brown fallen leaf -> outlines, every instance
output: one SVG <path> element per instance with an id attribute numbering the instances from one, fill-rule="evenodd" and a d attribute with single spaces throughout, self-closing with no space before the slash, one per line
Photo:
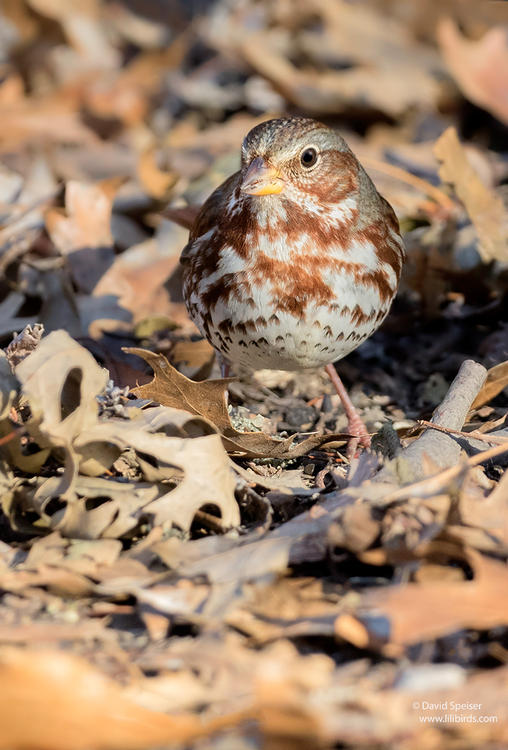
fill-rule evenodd
<path id="1" fill-rule="evenodd" d="M 139 179 L 143 187 L 149 195 L 159 200 L 167 200 L 173 187 L 178 179 L 176 175 L 172 173 L 162 171 L 157 164 L 156 159 L 156 152 L 154 148 L 150 148 L 142 153 L 139 159 L 137 169 Z"/>
<path id="2" fill-rule="evenodd" d="M 310 450 L 330 441 L 340 439 L 341 435 L 314 435 L 307 438 L 302 443 L 294 444 L 295 435 L 280 441 L 260 432 L 240 432 L 233 427 L 228 413 L 226 396 L 228 383 L 232 382 L 233 378 L 220 379 L 196 382 L 189 379 L 177 371 L 163 355 L 137 348 L 125 348 L 126 353 L 138 355 L 154 369 L 154 379 L 149 383 L 136 388 L 131 391 L 140 398 L 153 400 L 164 405 L 186 410 L 204 417 L 215 425 L 222 437 L 225 448 L 231 452 L 240 453 L 249 457 L 261 457 L 288 458 L 302 456 Z"/>
<path id="3" fill-rule="evenodd" d="M 380 25 L 378 13 L 367 4 L 349 3 L 344 0 L 314 0 L 309 6 L 321 22 L 324 32 L 316 33 L 309 32 L 303 36 L 307 59 L 314 59 L 317 64 L 313 67 L 296 65 L 280 43 L 280 29 L 265 28 L 259 33 L 246 33 L 242 27 L 238 28 L 237 49 L 251 67 L 270 82 L 288 101 L 310 114 L 336 113 L 348 108 L 359 109 L 370 108 L 382 111 L 396 118 L 412 106 L 429 107 L 438 99 L 439 87 L 432 71 L 439 67 L 439 61 L 414 38 L 402 24 L 386 13 Z M 331 69 L 322 65 L 331 59 L 353 63 L 344 69 Z M 400 75 L 400 61 L 404 59 L 404 75 Z"/>
<path id="4" fill-rule="evenodd" d="M 72 541 L 61 538 L 60 533 L 56 532 L 47 536 L 35 540 L 31 547 L 27 557 L 22 565 L 22 569 L 32 569 L 43 563 L 54 566 L 58 565 L 91 577 L 97 577 L 98 568 L 103 565 L 111 565 L 120 555 L 122 548 L 121 542 L 111 539 L 87 541 Z"/>
<path id="5" fill-rule="evenodd" d="M 479 106 L 490 112 L 508 126 L 508 40 L 505 27 L 495 27 L 487 31 L 480 40 L 470 40 L 463 36 L 454 20 L 450 18 L 442 18 L 438 23 L 437 36 L 443 57 L 456 82 L 466 97 Z"/>
<path id="6" fill-rule="evenodd" d="M 124 482 L 93 477 L 76 476 L 73 483 L 73 502 L 68 502 L 64 509 L 49 512 L 46 508 L 48 498 L 59 496 L 60 477 L 51 477 L 42 481 L 33 495 L 25 499 L 26 506 L 38 512 L 42 523 L 68 537 L 89 539 L 122 537 L 138 526 L 141 517 L 150 519 L 153 525 L 175 525 L 185 530 L 189 529 L 198 510 L 207 505 L 215 506 L 221 515 L 217 522 L 222 528 L 237 527 L 240 521 L 239 508 L 234 496 L 235 479 L 219 436 L 215 434 L 202 434 L 202 420 L 190 420 L 199 437 L 188 438 L 171 437 L 156 428 L 177 431 L 178 426 L 172 423 L 171 415 L 161 418 L 161 411 L 157 410 L 159 418 L 153 425 L 149 425 L 150 409 L 132 420 L 108 419 L 90 427 L 74 439 L 73 448 L 85 460 L 84 470 L 90 462 L 95 473 L 95 464 L 104 471 L 121 451 L 130 448 L 135 451 L 140 467 L 148 482 Z M 98 500 L 96 507 L 87 508 L 87 499 Z M 171 485 L 157 482 L 171 478 Z"/>
<path id="7" fill-rule="evenodd" d="M 395 656 L 409 645 L 434 639 L 464 628 L 483 630 L 508 625 L 508 601 L 505 594 L 508 584 L 508 570 L 505 564 L 486 557 L 473 550 L 467 550 L 467 558 L 474 571 L 474 579 L 462 582 L 444 581 L 395 585 L 368 591 L 361 601 L 356 618 L 366 629 L 372 642 L 385 642 L 382 650 Z M 348 629 L 343 629 L 338 619 L 339 633 L 342 637 L 347 637 Z"/>
<path id="8" fill-rule="evenodd" d="M 0 641 L 4 644 L 21 644 L 25 646 L 35 644 L 40 647 L 43 643 L 47 645 L 51 644 L 55 645 L 60 642 L 87 641 L 95 640 L 100 641 L 108 640 L 109 636 L 104 626 L 104 621 L 88 619 L 77 622 L 63 624 L 52 622 L 30 622 L 25 624 L 7 625 L 0 625 Z M 71 591 L 59 592 L 63 595 L 72 595 Z M 44 585 L 43 580 L 39 585 Z"/>
<path id="9" fill-rule="evenodd" d="M 65 213 L 55 208 L 49 209 L 46 214 L 46 227 L 53 242 L 59 251 L 68 258 L 73 279 L 80 289 L 86 293 L 91 293 L 99 280 L 115 259 L 113 239 L 110 226 L 113 200 L 116 192 L 123 182 L 123 178 L 112 178 L 95 184 L 82 183 L 72 180 L 67 183 L 65 194 Z"/>
<path id="10" fill-rule="evenodd" d="M 160 239 L 154 238 L 133 246 L 115 258 L 111 266 L 106 270 L 94 289 L 94 298 L 113 295 L 117 299 L 120 306 L 130 312 L 134 323 L 154 315 L 166 317 L 170 321 L 179 324 L 183 331 L 197 331 L 189 319 L 183 301 L 176 299 L 171 290 L 166 287 L 165 281 L 178 267 L 180 251 L 187 241 L 187 233 L 173 225 Z M 107 321 L 101 320 L 100 329 L 115 329 L 120 325 L 118 320 Z M 98 325 L 94 322 L 94 333 Z"/>
<path id="11" fill-rule="evenodd" d="M 74 493 L 73 500 L 65 509 L 54 512 L 46 508 L 47 498 L 58 495 L 58 477 L 51 477 L 38 483 L 38 490 L 26 497 L 26 507 L 34 510 L 41 516 L 37 525 L 51 529 L 57 529 L 65 536 L 77 539 L 92 540 L 101 538 L 116 539 L 123 537 L 139 525 L 139 515 L 142 508 L 154 499 L 162 495 L 163 491 L 157 484 L 142 482 L 121 482 L 94 477 L 77 476 L 73 488 Z M 118 453 L 103 457 L 104 463 L 110 463 Z M 94 507 L 89 507 L 90 501 L 94 502 Z M 100 450 L 100 444 L 96 444 L 96 448 Z"/>
<path id="12" fill-rule="evenodd" d="M 221 517 L 217 522 L 222 528 L 236 527 L 241 520 L 235 496 L 235 479 L 220 437 L 212 424 L 196 414 L 163 406 L 143 411 L 135 408 L 127 418 L 98 419 L 97 395 L 106 385 L 108 373 L 98 365 L 90 353 L 63 331 L 56 331 L 41 340 L 36 349 L 17 366 L 16 373 L 31 410 L 31 419 L 23 425 L 42 450 L 30 458 L 39 464 L 46 459 L 50 450 L 65 465 L 63 474 L 39 477 L 22 497 L 9 494 L 3 503 L 3 509 L 15 529 L 23 522 L 22 515 L 28 510 L 37 513 L 39 527 L 55 530 L 68 537 L 88 539 L 123 537 L 139 525 L 141 515 L 150 517 L 154 525 L 173 524 L 188 531 L 197 512 L 206 505 L 216 507 Z M 128 483 L 102 478 L 123 451 L 129 449 L 135 452 L 135 459 L 147 482 Z M 20 435 L 6 444 L 12 463 L 28 469 L 20 448 Z M 67 502 L 63 507 L 48 505 L 48 501 L 55 496 Z M 3 421 L 0 433 L 8 427 Z M 8 379 L 4 388 L 10 388 Z M 93 500 L 92 508 L 86 503 Z"/>
<path id="13" fill-rule="evenodd" d="M 183 365 L 189 369 L 193 379 L 198 381 L 206 378 L 210 375 L 215 359 L 215 352 L 213 348 L 206 339 L 199 339 L 196 341 L 178 341 L 172 346 L 171 353 L 171 359 L 173 363 Z"/>
<path id="14" fill-rule="evenodd" d="M 0 681 L 2 685 L 2 699 L 0 703 L 0 750 L 89 750 L 94 747 L 103 750 L 133 750 L 166 745 L 170 743 L 187 743 L 196 738 L 209 735 L 224 728 L 237 725 L 248 717 L 242 714 L 217 717 L 204 724 L 193 715 L 169 716 L 163 713 L 143 708 L 126 695 L 121 687 L 82 659 L 61 651 L 32 651 L 5 649 L 0 654 Z"/>
<path id="15" fill-rule="evenodd" d="M 0 152 L 7 153 L 29 142 L 32 146 L 36 143 L 80 143 L 90 145 L 96 143 L 97 137 L 84 123 L 79 113 L 73 109 L 74 103 L 64 93 L 45 96 L 23 97 L 18 101 L 10 102 L 2 107 L 2 130 L 0 134 Z"/>
<path id="16" fill-rule="evenodd" d="M 96 116 L 105 120 L 118 119 L 128 125 L 137 125 L 143 121 L 150 109 L 150 101 L 160 90 L 161 81 L 172 68 L 179 65 L 186 50 L 185 33 L 165 42 L 161 50 L 146 51 L 140 55 L 135 55 L 133 59 L 119 69 L 101 72 L 93 77 L 83 94 L 85 107 Z M 128 7 L 121 5 L 115 8 L 115 19 L 118 24 L 118 29 L 125 33 L 127 20 L 124 14 L 128 13 Z"/>
<path id="17" fill-rule="evenodd" d="M 448 524 L 446 530 L 450 537 L 460 539 L 466 545 L 480 550 L 497 554 L 504 554 L 508 549 L 508 472 L 505 472 L 493 490 L 487 496 L 485 491 L 474 482 L 472 474 L 467 477 L 458 497 L 457 506 L 457 513 L 461 523 L 454 525 Z"/>
<path id="18" fill-rule="evenodd" d="M 485 263 L 494 260 L 508 262 L 508 216 L 501 198 L 485 185 L 469 162 L 465 151 L 458 138 L 456 128 L 450 127 L 440 136 L 434 147 L 434 153 L 442 164 L 438 172 L 441 179 L 452 184 L 459 198 L 465 206 L 478 235 L 478 250 Z"/>
<path id="19" fill-rule="evenodd" d="M 508 360 L 492 367 L 488 370 L 487 377 L 485 382 L 473 403 L 471 409 L 476 409 L 486 404 L 490 401 L 508 386 Z"/>
<path id="20" fill-rule="evenodd" d="M 178 486 L 145 506 L 143 511 L 153 518 L 154 525 L 173 524 L 188 531 L 197 512 L 202 506 L 215 506 L 220 512 L 221 516 L 218 522 L 223 529 L 239 526 L 240 520 L 240 512 L 234 495 L 235 479 L 228 462 L 227 456 L 217 435 L 209 435 L 198 438 L 181 440 L 179 449 L 171 453 L 161 444 L 162 453 L 158 457 L 161 463 L 167 455 L 166 460 L 182 468 L 184 476 Z M 165 437 L 165 441 L 172 440 Z"/>
<path id="21" fill-rule="evenodd" d="M 331 525 L 328 531 L 328 540 L 331 545 L 350 550 L 354 552 L 361 552 L 369 548 L 380 533 L 381 525 L 379 521 L 374 519 L 370 507 L 365 504 L 357 504 L 345 506 L 337 521 Z"/>
<path id="22" fill-rule="evenodd" d="M 288 568 L 290 538 L 274 538 L 266 537 L 258 539 L 255 534 L 247 538 L 246 543 L 239 545 L 227 537 L 221 536 L 209 537 L 184 543 L 174 537 L 154 544 L 152 549 L 169 568 L 178 571 L 179 575 L 191 578 L 205 576 L 212 584 L 236 583 L 255 580 L 273 573 L 281 574 Z"/>

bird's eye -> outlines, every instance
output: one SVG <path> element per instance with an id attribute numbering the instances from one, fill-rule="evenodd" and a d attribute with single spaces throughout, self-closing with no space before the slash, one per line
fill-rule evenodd
<path id="1" fill-rule="evenodd" d="M 318 157 L 318 153 L 315 147 L 308 147 L 303 150 L 300 156 L 300 161 L 303 167 L 308 168 L 314 166 L 316 162 Z"/>

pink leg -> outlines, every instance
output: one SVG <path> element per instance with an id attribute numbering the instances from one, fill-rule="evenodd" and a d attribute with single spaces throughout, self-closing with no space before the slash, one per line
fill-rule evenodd
<path id="1" fill-rule="evenodd" d="M 333 384 L 338 394 L 348 419 L 348 433 L 353 436 L 348 443 L 347 456 L 349 460 L 354 457 L 358 444 L 366 448 L 370 447 L 371 441 L 370 437 L 364 424 L 352 402 L 333 364 L 328 364 L 325 369 Z"/>
<path id="2" fill-rule="evenodd" d="M 221 372 L 221 377 L 223 378 L 227 378 L 230 376 L 231 368 L 229 364 L 223 361 L 220 362 Z"/>

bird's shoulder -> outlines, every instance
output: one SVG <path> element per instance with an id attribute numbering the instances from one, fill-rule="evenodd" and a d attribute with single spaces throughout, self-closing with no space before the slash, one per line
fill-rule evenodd
<path id="1" fill-rule="evenodd" d="M 227 211 L 228 204 L 240 180 L 240 170 L 225 180 L 220 186 L 215 189 L 202 206 L 194 222 L 189 235 L 189 241 L 182 251 L 180 261 L 184 263 L 188 258 L 189 252 L 196 240 L 211 230 L 219 224 Z"/>

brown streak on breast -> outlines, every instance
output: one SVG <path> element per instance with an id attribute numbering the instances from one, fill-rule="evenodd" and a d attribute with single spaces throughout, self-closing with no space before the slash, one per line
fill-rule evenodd
<path id="1" fill-rule="evenodd" d="M 241 300 L 251 292 L 251 285 L 244 279 L 239 279 L 238 274 L 232 273 L 226 273 L 214 283 L 207 287 L 200 290 L 201 304 L 207 309 L 213 309 L 220 300 L 226 304 L 228 300 L 233 298 Z"/>
<path id="2" fill-rule="evenodd" d="M 364 324 L 370 321 L 372 317 L 372 314 L 366 314 L 361 307 L 357 304 L 350 314 L 351 319 L 352 323 L 359 325 Z"/>
<path id="3" fill-rule="evenodd" d="M 389 265 L 394 271 L 398 280 L 400 278 L 404 256 L 402 245 L 398 246 L 388 233 L 387 226 L 381 222 L 375 224 L 371 224 L 362 229 L 358 229 L 357 232 L 359 239 L 372 244 L 376 250 L 377 255 L 380 263 Z"/>
<path id="4" fill-rule="evenodd" d="M 304 317 L 307 306 L 311 302 L 318 306 L 328 304 L 333 299 L 333 290 L 323 279 L 319 269 L 315 268 L 310 259 L 304 257 L 298 266 L 270 257 L 264 253 L 257 253 L 253 266 L 249 270 L 249 279 L 254 285 L 271 282 L 273 302 L 283 311 L 300 318 Z"/>
<path id="5" fill-rule="evenodd" d="M 287 219 L 276 224 L 271 230 L 274 237 L 283 232 L 287 237 L 288 245 L 299 241 L 303 226 L 310 237 L 313 245 L 323 248 L 323 253 L 326 254 L 326 248 L 331 246 L 336 245 L 346 250 L 350 241 L 351 233 L 356 220 L 356 210 L 351 211 L 352 217 L 341 222 L 333 223 L 326 222 L 326 217 L 310 217 L 304 207 L 292 202 L 287 204 Z"/>

